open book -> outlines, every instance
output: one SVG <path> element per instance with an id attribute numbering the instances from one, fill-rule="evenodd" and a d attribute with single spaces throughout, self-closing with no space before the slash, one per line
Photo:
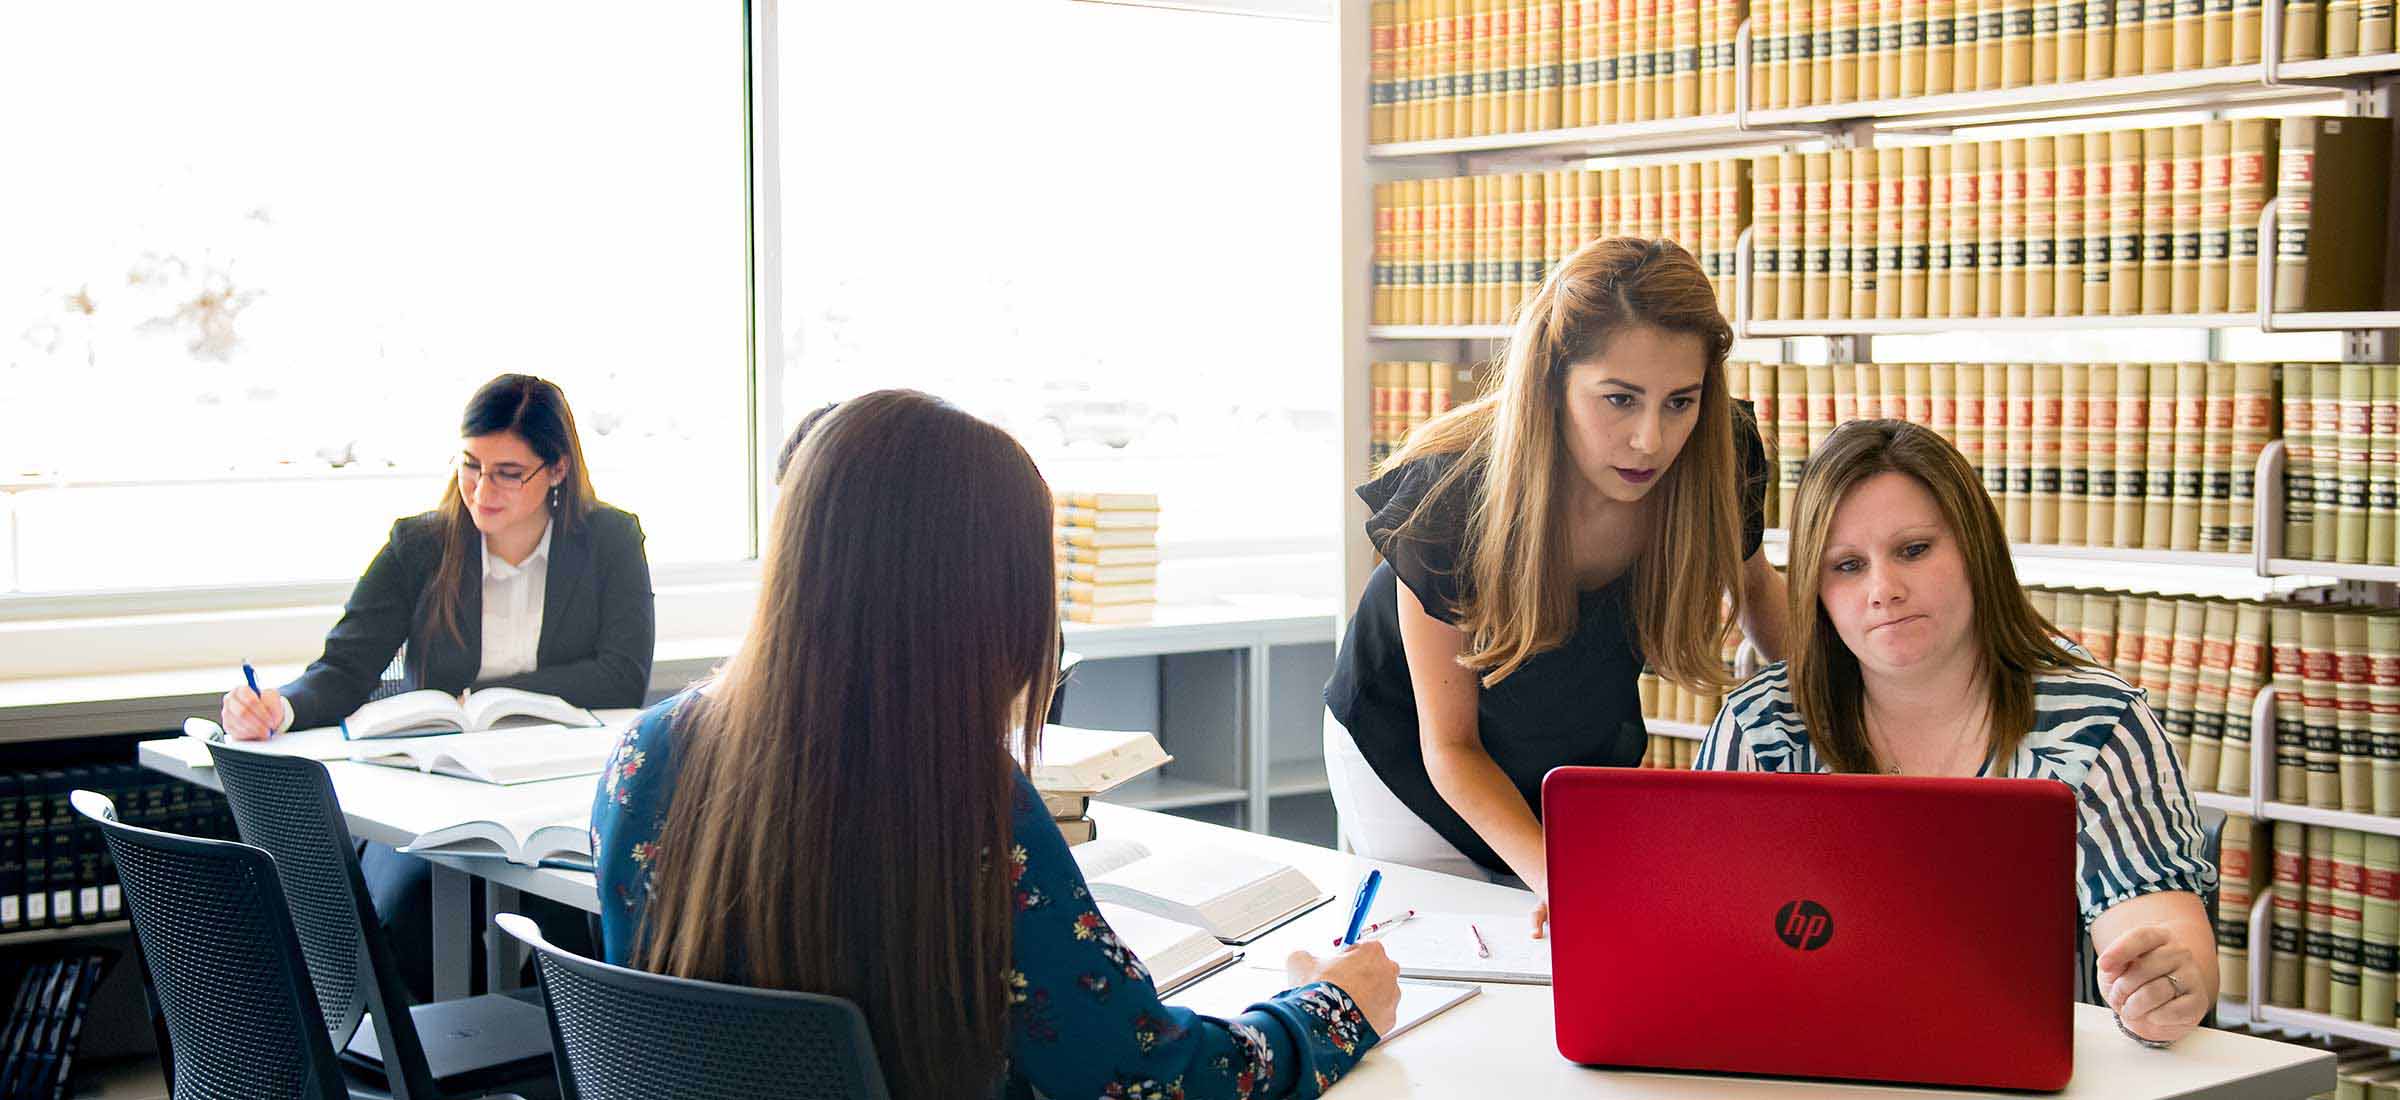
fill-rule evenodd
<path id="1" fill-rule="evenodd" d="M 573 705 L 556 696 L 509 688 L 487 688 L 465 692 L 463 702 L 441 691 L 429 689 L 402 693 L 364 704 L 340 724 L 346 738 L 353 740 L 487 730 L 506 726 L 546 723 L 583 727 L 600 726 L 601 720 L 590 711 Z"/>
<path id="2" fill-rule="evenodd" d="M 573 856 L 587 863 L 591 857 L 590 822 L 593 792 L 581 789 L 538 802 L 498 810 L 485 816 L 421 834 L 397 850 L 409 854 L 476 855 L 497 856 L 524 866 L 538 866 L 546 857 Z"/>
<path id="3" fill-rule="evenodd" d="M 622 732 L 616 728 L 547 726 L 468 733 L 439 737 L 382 739 L 351 751 L 351 761 L 406 768 L 497 784 L 513 784 L 600 773 Z"/>
<path id="4" fill-rule="evenodd" d="M 1145 846 L 1131 840 L 1102 838 L 1072 849 L 1095 898 L 1204 929 L 1220 940 L 1241 945 L 1332 898 L 1294 867 L 1225 849 L 1195 849 L 1154 857 Z"/>
<path id="5" fill-rule="evenodd" d="M 1148 772 L 1172 761 L 1151 733 L 1092 730 L 1047 724 L 1030 778 L 1037 789 L 1045 794 L 1078 794 L 1087 796 L 1107 791 L 1134 777 Z"/>
<path id="6" fill-rule="evenodd" d="M 1203 929 L 1110 902 L 1099 902 L 1097 908 L 1120 942 L 1147 966 L 1161 997 L 1242 960 L 1244 953 L 1222 943 Z"/>

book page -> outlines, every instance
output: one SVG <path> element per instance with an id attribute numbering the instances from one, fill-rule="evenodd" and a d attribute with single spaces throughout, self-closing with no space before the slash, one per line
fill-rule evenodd
<path id="1" fill-rule="evenodd" d="M 1322 896 L 1316 886 L 1288 865 L 1224 849 L 1198 849 L 1174 853 L 1171 857 L 1142 860 L 1093 878 L 1093 882 L 1184 905 L 1199 912 L 1219 937 L 1237 938 Z"/>
<path id="2" fill-rule="evenodd" d="M 345 723 L 350 739 L 369 739 L 408 733 L 435 733 L 456 732 L 467 727 L 467 716 L 457 700 L 443 692 L 429 689 L 404 693 L 364 704 L 349 716 Z"/>
<path id="3" fill-rule="evenodd" d="M 1118 939 L 1150 970 L 1159 991 L 1176 988 L 1195 976 L 1232 959 L 1238 952 L 1224 945 L 1205 930 L 1117 904 L 1100 901 L 1096 907 Z"/>
<path id="4" fill-rule="evenodd" d="M 1131 838 L 1111 837 L 1096 840 L 1075 846 L 1070 850 L 1087 880 L 1095 879 L 1148 857 L 1152 853 L 1144 846 Z"/>
<path id="5" fill-rule="evenodd" d="M 558 696 L 511 688 L 485 688 L 469 692 L 463 710 L 469 730 L 486 730 L 524 724 L 508 723 L 510 719 L 523 719 L 529 722 L 548 722 L 566 726 L 587 727 L 598 725 L 598 719 L 587 710 L 570 704 Z"/>
<path id="6" fill-rule="evenodd" d="M 617 742 L 616 730 L 544 725 L 532 727 L 462 734 L 444 738 L 409 755 L 430 763 L 434 771 L 503 784 L 599 773 Z"/>
<path id="7" fill-rule="evenodd" d="M 1030 777 L 1037 789 L 1048 792 L 1099 793 L 1165 764 L 1170 759 L 1151 733 L 1095 730 L 1049 725 L 1043 729 L 1042 742 Z"/>

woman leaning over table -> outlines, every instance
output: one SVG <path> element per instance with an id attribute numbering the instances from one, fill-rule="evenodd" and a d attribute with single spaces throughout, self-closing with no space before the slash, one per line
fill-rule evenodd
<path id="1" fill-rule="evenodd" d="M 649 710 L 614 752 L 592 811 L 606 958 L 664 974 L 844 996 L 863 1010 L 885 1076 L 898 1100 L 993 1096 L 1229 1098 L 1315 1096 L 1346 1073 L 1393 1023 L 1399 995 L 1396 968 L 1372 942 L 1323 960 L 1297 952 L 1286 963 L 1296 987 L 1224 1020 L 1161 1004 L 1147 969 L 1111 931 L 1012 746 L 1017 729 L 1040 730 L 1057 678 L 1057 617 L 1049 490 L 1024 450 L 1001 430 L 921 393 L 888 390 L 845 400 L 804 437 L 783 480 L 763 561 L 761 600 L 740 652 L 718 679 Z"/>
<path id="2" fill-rule="evenodd" d="M 1643 667 L 1700 690 L 1725 687 L 1720 647 L 1728 596 L 1753 644 L 1770 658 L 1782 653 L 1782 581 L 1759 552 L 1768 469 L 1752 413 L 1729 398 L 1724 367 L 1733 337 L 1698 262 L 1673 242 L 1611 237 L 1572 253 L 1523 306 L 1493 391 L 1422 428 L 1358 493 L 1372 511 L 1366 530 L 1382 556 L 1351 619 L 1326 695 L 1328 772 L 1345 842 L 1361 855 L 1479 878 L 1513 874 L 1541 896 L 1548 882 L 1539 806 L 1541 777 L 1558 765 L 1635 765 L 1648 740 L 1637 688 Z"/>
<path id="3" fill-rule="evenodd" d="M 2076 899 L 2096 950 L 2101 992 L 2130 1036 L 2159 1044 L 2193 1031 L 2214 1005 L 2219 981 L 2215 941 L 2201 897 L 2217 880 L 2181 766 L 2140 692 L 2069 645 L 2031 607 L 2018 584 L 1998 515 L 1964 458 L 1933 430 L 1894 419 L 1845 423 L 1808 460 L 1796 498 L 1790 557 L 1791 658 L 1762 671 L 1729 697 L 1700 749 L 1697 766 L 1705 769 L 2049 778 L 2069 785 L 2079 796 Z M 1961 859 L 1974 859 L 1971 838 L 1962 838 Z"/>

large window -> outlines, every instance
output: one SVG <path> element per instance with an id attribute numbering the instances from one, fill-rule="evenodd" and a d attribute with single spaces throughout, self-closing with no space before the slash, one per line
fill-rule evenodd
<path id="1" fill-rule="evenodd" d="M 46 0 L 0 6 L 0 143 L 10 165 L 0 210 L 0 594 L 243 584 L 354 577 L 397 517 L 430 508 L 440 491 L 464 399 L 491 374 L 523 370 L 559 381 L 573 402 L 601 497 L 642 514 L 653 564 L 738 559 L 750 553 L 746 227 L 741 4 L 545 2 L 92 4 Z"/>
<path id="2" fill-rule="evenodd" d="M 784 413 L 793 420 L 817 404 L 886 385 L 924 388 L 1008 427 L 1030 448 L 1054 486 L 1158 492 L 1169 561 L 1235 546 L 1332 549 L 1337 535 L 1339 296 L 1335 35 L 1330 24 L 1053 0 L 954 0 L 929 4 L 832 4 L 785 11 L 781 36 L 784 260 Z M 1328 565 L 1294 584 L 1330 587 Z"/>

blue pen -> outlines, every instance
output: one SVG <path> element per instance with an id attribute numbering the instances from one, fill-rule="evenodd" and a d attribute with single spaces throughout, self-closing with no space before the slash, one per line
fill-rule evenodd
<path id="1" fill-rule="evenodd" d="M 247 660 L 243 660 L 241 668 L 246 682 L 254 697 L 263 697 L 263 692 L 260 690 L 253 666 Z M 275 732 L 270 728 L 270 736 Z"/>
<path id="2" fill-rule="evenodd" d="M 1381 878 L 1380 869 L 1370 869 L 1358 888 L 1346 930 L 1341 940 L 1343 947 L 1355 944 L 1363 922 L 1371 907 L 1380 885 Z"/>

